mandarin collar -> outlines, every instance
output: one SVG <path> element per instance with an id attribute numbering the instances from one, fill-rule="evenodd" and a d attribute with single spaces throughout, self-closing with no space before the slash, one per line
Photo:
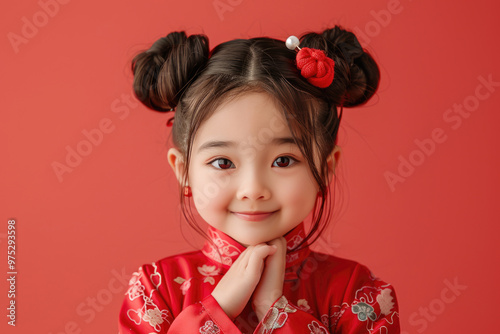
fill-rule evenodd
<path id="1" fill-rule="evenodd" d="M 224 274 L 246 248 L 228 235 L 217 229 L 209 225 L 208 230 L 208 235 L 215 245 L 215 247 L 208 241 L 206 241 L 202 249 L 203 254 L 215 262 L 221 265 L 222 274 L 223 272 Z M 309 255 L 310 250 L 307 244 L 301 246 L 302 248 L 298 250 L 295 249 L 305 237 L 304 222 L 302 222 L 284 236 L 287 242 L 286 267 L 287 273 L 296 272 L 298 265 Z M 296 275 L 288 275 L 291 278 Z"/>

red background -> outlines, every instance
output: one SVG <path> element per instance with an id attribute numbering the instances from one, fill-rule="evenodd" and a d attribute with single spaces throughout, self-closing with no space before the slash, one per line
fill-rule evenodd
<path id="1" fill-rule="evenodd" d="M 197 1 L 29 1 L 9 2 L 0 15 L 1 46 L 1 199 L 0 250 L 7 254 L 7 219 L 16 218 L 16 306 L 16 328 L 7 325 L 8 287 L 4 278 L 0 287 L 1 322 L 0 331 L 10 333 L 114 333 L 127 278 L 139 265 L 194 248 L 181 235 L 176 181 L 166 159 L 168 132 L 164 122 L 171 116 L 147 110 L 132 99 L 128 103 L 124 99 L 132 97 L 130 61 L 135 54 L 171 31 L 186 30 L 188 34 L 205 33 L 210 39 L 211 47 L 230 39 L 269 36 L 281 39 L 338 24 L 358 32 L 361 44 L 373 53 L 383 72 L 379 94 L 365 107 L 345 111 L 339 137 L 343 152 L 338 172 L 343 206 L 337 206 L 337 220 L 317 248 L 367 264 L 376 275 L 393 284 L 398 295 L 403 333 L 480 333 L 497 329 L 498 225 L 499 160 L 497 156 L 500 86 L 485 87 L 478 78 L 500 82 L 498 4 L 493 1 L 450 1 L 412 0 L 310 1 L 219 0 Z M 59 179 L 53 169 L 54 162 L 65 164 L 68 149 L 78 148 L 92 151 Z M 391 187 L 386 178 L 386 172 L 397 174 L 401 161 L 411 159 L 416 166 Z M 108 130 L 97 144 L 85 148 L 85 132 L 101 126 Z M 470 111 L 450 122 L 445 120 L 451 107 L 464 104 Z M 423 154 L 416 142 L 432 139 L 433 130 L 441 133 Z M 1 270 L 7 276 L 6 255 L 1 256 Z M 452 293 L 446 282 L 462 286 Z M 188 238 L 191 234 L 187 228 L 181 229 Z M 226 4 L 218 13 L 216 4 Z"/>

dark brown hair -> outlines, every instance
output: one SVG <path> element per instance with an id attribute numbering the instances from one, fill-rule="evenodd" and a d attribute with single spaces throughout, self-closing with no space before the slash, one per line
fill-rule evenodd
<path id="1" fill-rule="evenodd" d="M 295 64 L 296 51 L 287 49 L 284 41 L 265 37 L 246 39 L 236 39 L 218 45 L 210 53 L 208 39 L 205 35 L 186 36 L 185 32 L 173 32 L 155 42 L 150 49 L 136 55 L 132 62 L 134 77 L 133 87 L 136 96 L 147 108 L 163 112 L 176 108 L 173 126 L 173 142 L 185 157 L 185 178 L 181 184 L 186 184 L 192 147 L 196 133 L 202 124 L 224 102 L 243 93 L 253 91 L 265 92 L 273 97 L 283 114 L 294 138 L 309 166 L 322 194 L 318 211 L 316 201 L 311 228 L 304 242 L 316 235 L 310 243 L 316 240 L 330 220 L 329 189 L 327 183 L 328 167 L 326 162 L 337 142 L 337 134 L 344 107 L 354 107 L 366 103 L 377 90 L 380 78 L 379 68 L 369 53 L 361 47 L 355 35 L 338 26 L 319 33 L 307 33 L 300 38 L 300 46 L 324 50 L 335 62 L 335 79 L 328 88 L 319 88 L 312 85 L 301 75 Z M 188 217 L 181 188 L 179 193 L 182 211 L 187 222 L 199 233 L 206 235 L 195 222 L 190 207 Z M 313 157 L 314 146 L 319 156 Z M 319 161 L 319 170 L 314 162 Z"/>

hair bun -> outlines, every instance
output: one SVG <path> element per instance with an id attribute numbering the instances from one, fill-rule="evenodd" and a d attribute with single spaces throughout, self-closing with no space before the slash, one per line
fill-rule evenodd
<path id="1" fill-rule="evenodd" d="M 334 49 L 340 51 L 346 62 L 351 66 L 352 66 L 355 59 L 361 56 L 364 52 L 358 40 L 355 35 L 351 32 L 344 30 L 338 26 L 333 27 L 335 28 L 325 30 L 322 35 L 325 40 L 333 45 Z"/>
<path id="2" fill-rule="evenodd" d="M 149 50 L 137 54 L 132 61 L 132 71 L 134 75 L 133 89 L 136 96 L 144 105 L 151 109 L 159 111 L 168 111 L 172 108 L 176 107 L 182 95 L 191 82 L 195 79 L 199 72 L 206 64 L 208 60 L 209 51 L 208 44 L 208 38 L 203 35 L 192 35 L 187 37 L 184 31 L 179 32 L 173 32 L 153 43 Z"/>
<path id="3" fill-rule="evenodd" d="M 308 33 L 301 38 L 301 46 L 316 48 L 325 50 L 329 56 L 335 61 L 335 78 L 331 86 L 324 90 L 337 105 L 342 105 L 346 107 L 353 107 L 366 103 L 373 95 L 378 88 L 380 77 L 380 72 L 376 63 L 369 53 L 363 49 L 354 33 L 346 30 L 339 26 L 334 27 L 326 30 L 321 34 L 313 33 Z"/>
<path id="4" fill-rule="evenodd" d="M 377 64 L 369 53 L 363 49 L 354 33 L 346 30 L 339 26 L 335 26 L 334 28 L 325 30 L 322 35 L 328 42 L 332 44 L 336 54 L 346 62 L 347 68 L 345 91 L 343 99 L 343 105 L 347 107 L 357 106 L 366 103 L 374 94 L 378 87 L 380 79 L 380 72 Z"/>

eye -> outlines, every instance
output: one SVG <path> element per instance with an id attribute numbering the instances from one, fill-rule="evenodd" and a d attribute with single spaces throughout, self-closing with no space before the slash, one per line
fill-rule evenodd
<path id="1" fill-rule="evenodd" d="M 228 169 L 231 167 L 232 163 L 230 160 L 223 158 L 217 158 L 208 163 L 217 169 Z M 223 163 L 220 163 L 221 162 Z"/>
<path id="2" fill-rule="evenodd" d="M 286 167 L 290 166 L 290 160 L 294 162 L 291 165 L 293 165 L 298 162 L 298 161 L 293 158 L 289 156 L 281 156 L 283 157 L 279 157 L 274 161 L 277 162 L 278 167 Z M 273 162 L 273 166 L 275 166 L 274 164 Z"/>

